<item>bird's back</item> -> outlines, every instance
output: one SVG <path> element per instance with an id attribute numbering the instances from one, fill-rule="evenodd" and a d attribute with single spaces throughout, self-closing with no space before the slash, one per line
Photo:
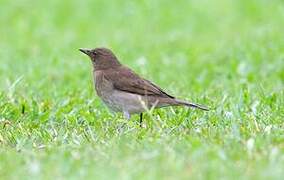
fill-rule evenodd
<path id="1" fill-rule="evenodd" d="M 138 94 L 142 96 L 152 96 L 168 98 L 174 98 L 174 97 L 168 94 L 156 85 L 150 81 L 143 78 L 142 78 L 130 69 L 124 66 L 120 66 L 120 67 L 112 69 L 106 70 L 104 72 L 104 76 L 108 81 L 112 82 L 113 86 L 114 89 L 131 93 Z"/>

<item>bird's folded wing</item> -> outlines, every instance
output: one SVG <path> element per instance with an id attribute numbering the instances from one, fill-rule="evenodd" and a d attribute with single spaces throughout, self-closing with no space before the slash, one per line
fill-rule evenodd
<path id="1" fill-rule="evenodd" d="M 103 74 L 105 78 L 112 82 L 115 89 L 128 92 L 145 96 L 154 96 L 170 98 L 175 98 L 165 92 L 160 88 L 149 81 L 140 77 L 132 71 L 129 69 L 125 67 L 121 67 L 120 69 Z"/>

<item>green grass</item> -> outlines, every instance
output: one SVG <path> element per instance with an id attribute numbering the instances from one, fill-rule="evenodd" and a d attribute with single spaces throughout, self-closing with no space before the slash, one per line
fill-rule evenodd
<path id="1" fill-rule="evenodd" d="M 62 1 L 0 0 L 0 179 L 91 179 L 95 178 L 102 179 L 280 179 L 284 176 L 284 4 L 282 0 L 198 1 L 116 1 Z M 129 123 L 120 114 L 111 115 L 95 94 L 92 82 L 91 65 L 87 57 L 79 52 L 77 48 L 105 46 L 111 48 L 123 62 L 145 77 L 153 81 L 171 94 L 181 98 L 207 105 L 213 109 L 209 113 L 183 108 L 169 108 L 156 110 L 145 116 L 144 124 L 147 128 L 140 128 L 138 122 L 139 117 L 134 115 Z M 119 130 L 124 123 L 128 123 L 120 132 Z"/>

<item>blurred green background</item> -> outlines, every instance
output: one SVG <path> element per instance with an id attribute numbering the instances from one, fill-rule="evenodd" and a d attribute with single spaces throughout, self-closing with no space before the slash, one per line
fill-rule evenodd
<path id="1" fill-rule="evenodd" d="M 48 179 L 52 178 L 61 179 L 93 178 L 110 179 L 185 179 L 189 178 L 200 179 L 281 179 L 284 175 L 284 135 L 283 131 L 284 107 L 284 2 L 280 0 L 238 0 L 140 1 L 64 1 L 0 0 L 0 179 Z M 141 75 L 155 82 L 172 95 L 210 106 L 213 110 L 207 113 L 180 108 L 168 108 L 155 111 L 145 117 L 146 128 L 140 129 L 137 123 L 138 117 L 134 116 L 130 122 L 126 122 L 119 114 L 112 116 L 102 104 L 93 91 L 91 65 L 88 59 L 77 50 L 82 47 L 93 48 L 102 46 L 111 48 L 123 63 L 128 65 Z M 121 132 L 117 131 L 124 122 L 128 127 Z"/>

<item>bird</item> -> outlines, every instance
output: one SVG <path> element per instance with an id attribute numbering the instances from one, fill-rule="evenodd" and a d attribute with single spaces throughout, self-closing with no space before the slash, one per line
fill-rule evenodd
<path id="1" fill-rule="evenodd" d="M 108 108 L 112 112 L 121 112 L 128 121 L 133 114 L 140 114 L 140 126 L 142 126 L 143 112 L 153 108 L 160 108 L 170 106 L 185 106 L 195 108 L 206 111 L 210 111 L 207 107 L 197 104 L 178 99 L 171 95 L 167 93 L 158 86 L 149 80 L 145 79 L 141 77 L 132 70 L 126 66 L 120 63 L 117 57 L 110 49 L 102 47 L 92 49 L 82 48 L 78 50 L 87 55 L 91 60 L 93 68 L 93 72 L 95 88 L 97 94 L 103 102 Z"/>

